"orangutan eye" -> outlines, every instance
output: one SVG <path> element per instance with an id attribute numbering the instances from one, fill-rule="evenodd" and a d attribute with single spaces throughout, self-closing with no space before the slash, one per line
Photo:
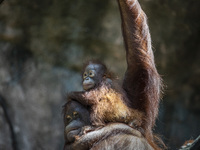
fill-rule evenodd
<path id="1" fill-rule="evenodd" d="M 66 117 L 66 121 L 69 122 L 71 121 L 72 117 L 68 115 Z"/>
<path id="2" fill-rule="evenodd" d="M 83 77 L 84 79 L 88 76 L 87 72 L 84 72 Z"/>
<path id="3" fill-rule="evenodd" d="M 92 70 L 90 70 L 89 73 L 89 77 L 94 77 L 95 76 L 95 72 Z"/>
<path id="4" fill-rule="evenodd" d="M 77 117 L 78 116 L 78 112 L 74 111 L 73 114 L 74 117 Z"/>

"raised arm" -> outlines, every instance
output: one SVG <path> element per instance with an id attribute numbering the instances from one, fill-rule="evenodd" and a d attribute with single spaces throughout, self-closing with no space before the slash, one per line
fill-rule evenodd
<path id="1" fill-rule="evenodd" d="M 76 101 L 80 103 L 85 106 L 91 106 L 95 104 L 95 102 L 92 98 L 92 96 L 90 99 L 86 97 L 86 92 L 85 91 L 81 91 L 79 92 L 72 92 L 68 93 L 67 97 L 67 101 Z"/>
<path id="2" fill-rule="evenodd" d="M 121 15 L 122 25 L 122 29 L 126 51 L 127 69 L 124 78 L 123 84 L 123 88 L 126 92 L 132 106 L 134 108 L 138 109 L 142 111 L 146 114 L 147 120 L 146 128 L 151 129 L 153 126 L 158 113 L 158 106 L 160 97 L 160 93 L 161 83 L 160 77 L 156 70 L 154 61 L 154 57 L 151 46 L 151 39 L 148 26 L 147 24 L 147 20 L 146 16 L 139 3 L 138 0 L 118 0 Z"/>

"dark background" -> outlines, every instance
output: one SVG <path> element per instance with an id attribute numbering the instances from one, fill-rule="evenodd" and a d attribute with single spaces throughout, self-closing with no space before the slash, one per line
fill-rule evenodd
<path id="1" fill-rule="evenodd" d="M 5 0 L 0 6 L 0 95 L 6 99 L 8 113 L 11 118 L 19 150 L 53 150 L 62 149 L 63 143 L 63 137 L 62 106 L 65 102 L 64 95 L 71 90 L 81 90 L 81 79 L 80 70 L 84 61 L 91 58 L 98 58 L 105 62 L 109 67 L 113 71 L 122 79 L 126 66 L 125 61 L 125 53 L 121 33 L 119 10 L 115 0 L 36 0 L 32 1 L 22 0 Z M 149 19 L 149 24 L 151 31 L 153 49 L 158 70 L 164 80 L 165 86 L 164 98 L 161 103 L 159 117 L 156 128 L 156 133 L 160 134 L 170 149 L 177 149 L 187 140 L 196 138 L 200 133 L 200 26 L 200 0 L 139 0 Z M 0 149 L 5 150 L 12 150 L 11 141 L 10 130 L 5 118 L 2 108 L 0 106 Z"/>

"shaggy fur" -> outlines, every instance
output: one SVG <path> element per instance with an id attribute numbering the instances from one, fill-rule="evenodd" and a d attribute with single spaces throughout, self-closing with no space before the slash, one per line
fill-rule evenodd
<path id="1" fill-rule="evenodd" d="M 126 60 L 127 58 L 127 70 L 124 79 L 123 84 L 123 88 L 127 94 L 128 98 L 132 104 L 132 107 L 141 111 L 144 112 L 145 118 L 145 122 L 143 123 L 143 127 L 145 131 L 147 137 L 153 141 L 152 128 L 154 127 L 155 123 L 158 113 L 158 109 L 160 98 L 161 93 L 162 85 L 161 79 L 156 69 L 154 61 L 154 57 L 151 45 L 151 39 L 147 22 L 147 18 L 138 1 L 139 0 L 118 0 L 121 15 L 122 23 L 122 28 L 125 46 L 127 55 Z"/>
<path id="2" fill-rule="evenodd" d="M 122 89 L 123 89 L 126 99 L 122 93 L 117 93 L 109 89 L 102 89 L 101 88 L 102 92 L 98 91 L 94 91 L 90 93 L 85 93 L 84 97 L 89 103 L 92 98 L 94 105 L 91 109 L 92 114 L 91 115 L 94 124 L 101 122 L 115 122 L 121 121 L 120 118 L 125 116 L 123 123 L 126 119 L 130 123 L 129 117 L 135 119 L 140 120 L 139 115 L 143 116 L 142 119 L 142 124 L 141 126 L 144 131 L 145 137 L 148 141 L 155 149 L 160 149 L 155 143 L 155 139 L 152 132 L 158 113 L 158 109 L 160 98 L 161 93 L 162 85 L 161 79 L 156 69 L 154 61 L 154 57 L 151 45 L 151 39 L 147 22 L 147 18 L 144 12 L 141 8 L 138 0 L 118 0 L 121 15 L 122 23 L 122 28 L 124 40 L 126 51 L 127 69 L 124 77 Z M 104 93 L 99 96 L 97 93 Z M 103 98 L 103 102 L 101 102 L 101 98 Z M 143 112 L 141 114 L 137 112 Z"/>
<path id="3" fill-rule="evenodd" d="M 120 92 L 116 90 L 109 84 L 103 81 L 100 86 L 92 90 L 84 92 L 73 92 L 68 94 L 68 100 L 75 100 L 87 106 L 90 106 L 90 117 L 92 125 L 97 126 L 103 126 L 107 123 L 112 122 L 119 122 L 128 124 L 131 126 L 136 128 L 141 127 L 143 121 L 142 119 L 144 118 L 143 113 L 135 109 L 130 108 L 126 103 L 127 99 L 125 95 L 122 91 Z"/>
<path id="4" fill-rule="evenodd" d="M 114 124 L 108 124 L 104 127 L 100 129 L 87 133 L 79 138 L 78 140 L 71 144 L 65 146 L 64 150 L 153 150 L 153 149 L 148 143 L 145 138 L 141 135 L 141 133 L 134 129 L 124 124 L 116 123 L 112 123 Z"/>

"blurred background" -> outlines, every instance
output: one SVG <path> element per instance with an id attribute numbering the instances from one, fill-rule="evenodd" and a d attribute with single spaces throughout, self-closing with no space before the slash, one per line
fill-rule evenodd
<path id="1" fill-rule="evenodd" d="M 5 102 L 7 112 L 11 119 L 11 125 L 13 126 L 14 136 L 11 133 L 12 129 L 8 123 L 2 107 L 0 107 L 0 150 L 12 150 L 12 140 L 16 141 L 15 147 L 17 146 L 19 150 L 61 150 L 64 144 L 62 114 L 62 106 L 65 102 L 64 97 L 67 92 L 74 90 L 81 90 L 81 78 L 80 71 L 84 61 L 93 58 L 97 58 L 105 62 L 113 72 L 122 78 L 126 68 L 125 57 L 125 52 L 123 44 L 118 6 L 116 0 L 36 0 L 32 1 L 18 0 L 4 0 L 0 6 L 0 95 L 1 103 Z M 199 8 L 200 4 L 200 0 L 140 0 L 142 7 L 147 14 L 152 37 L 152 43 L 158 71 L 162 76 L 165 86 L 165 93 L 162 101 L 160 105 L 160 111 L 155 130 L 163 139 L 170 149 L 177 149 L 187 140 L 196 138 L 200 133 L 200 13 Z"/>

